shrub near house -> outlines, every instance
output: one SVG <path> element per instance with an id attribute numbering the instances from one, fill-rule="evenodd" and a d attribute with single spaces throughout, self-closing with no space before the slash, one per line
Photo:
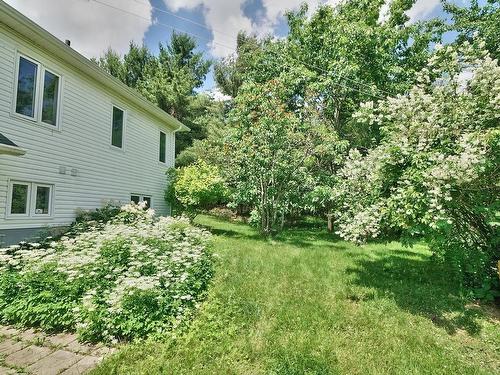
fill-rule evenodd
<path id="1" fill-rule="evenodd" d="M 162 334 L 180 323 L 198 303 L 212 274 L 212 257 L 207 247 L 210 236 L 207 231 L 191 226 L 185 219 L 165 218 L 155 218 L 153 209 L 145 211 L 143 206 L 131 204 L 123 207 L 120 213 L 107 224 L 98 223 L 73 237 L 63 237 L 60 241 L 47 244 L 23 244 L 0 250 L 0 317 L 2 321 L 30 326 L 40 327 L 46 330 L 77 330 L 83 340 L 112 342 Z"/>

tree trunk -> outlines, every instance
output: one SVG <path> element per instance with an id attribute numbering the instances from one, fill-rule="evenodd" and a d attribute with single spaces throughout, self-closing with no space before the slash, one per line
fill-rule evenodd
<path id="1" fill-rule="evenodd" d="M 333 214 L 327 214 L 328 224 L 328 230 L 329 232 L 333 232 Z"/>

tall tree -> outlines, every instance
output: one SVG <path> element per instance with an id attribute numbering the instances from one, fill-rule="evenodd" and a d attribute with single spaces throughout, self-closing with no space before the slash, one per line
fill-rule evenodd
<path id="1" fill-rule="evenodd" d="M 253 53 L 254 53 L 260 49 L 262 44 L 255 36 L 246 34 L 245 32 L 239 32 L 237 36 L 237 49 L 236 53 L 215 63 L 214 68 L 214 77 L 218 87 L 221 91 L 223 93 L 233 98 L 235 98 L 238 94 L 239 89 L 244 81 L 244 75 L 246 70 L 249 69 L 249 61 Z"/>
<path id="2" fill-rule="evenodd" d="M 458 32 L 457 42 L 461 43 L 466 40 L 471 42 L 475 36 L 480 37 L 485 41 L 485 46 L 493 58 L 500 59 L 500 2 L 497 0 L 489 0 L 481 3 L 477 0 L 472 0 L 468 6 L 460 6 L 450 1 L 444 1 L 443 6 L 444 10 L 450 14 L 452 18 L 452 22 L 446 27 L 450 31 L 454 31 Z"/>
<path id="3" fill-rule="evenodd" d="M 210 68 L 212 62 L 203 58 L 203 52 L 196 52 L 197 45 L 194 39 L 188 35 L 173 33 L 169 44 L 159 44 L 159 56 L 154 56 L 146 46 L 141 46 L 131 43 L 128 53 L 122 58 L 115 52 L 109 49 L 103 57 L 96 61 L 100 66 L 129 86 L 136 89 L 149 100 L 168 113 L 172 115 L 192 128 L 193 132 L 179 135 L 176 145 L 176 154 L 191 145 L 194 139 L 204 136 L 204 131 L 198 123 L 196 118 L 204 112 L 204 107 L 209 105 L 206 98 L 198 99 L 195 89 L 201 87 Z"/>

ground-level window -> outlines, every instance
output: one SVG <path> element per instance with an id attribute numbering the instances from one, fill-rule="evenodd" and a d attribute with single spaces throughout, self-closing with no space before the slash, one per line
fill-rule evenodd
<path id="1" fill-rule="evenodd" d="M 17 215 L 28 215 L 29 197 L 29 192 L 30 184 L 20 183 L 13 183 L 11 190 L 11 202 L 10 213 Z"/>
<path id="2" fill-rule="evenodd" d="M 166 135 L 164 132 L 160 132 L 160 136 L 159 153 L 159 161 L 163 163 L 167 162 L 166 161 Z"/>
<path id="3" fill-rule="evenodd" d="M 34 204 L 35 208 L 34 215 L 48 215 L 50 211 L 51 187 L 44 185 L 35 185 L 36 191 L 34 195 L 35 200 Z"/>
<path id="4" fill-rule="evenodd" d="M 147 208 L 151 208 L 152 201 L 151 196 L 136 194 L 131 194 L 131 202 L 133 202 L 137 204 L 140 202 L 146 202 L 147 206 Z"/>
<path id="5" fill-rule="evenodd" d="M 42 184 L 30 182 L 23 182 L 11 181 L 9 188 L 10 193 L 9 200 L 9 208 L 8 213 L 12 216 L 31 216 L 35 217 L 42 216 L 49 216 L 52 214 L 51 210 L 53 187 L 53 185 Z"/>
<path id="6" fill-rule="evenodd" d="M 121 109 L 113 106 L 112 118 L 112 130 L 111 145 L 120 148 L 124 147 L 123 146 L 123 139 L 124 117 L 124 111 Z"/>

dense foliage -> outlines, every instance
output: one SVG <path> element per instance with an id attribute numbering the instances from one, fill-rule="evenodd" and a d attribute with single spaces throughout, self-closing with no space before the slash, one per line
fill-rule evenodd
<path id="1" fill-rule="evenodd" d="M 206 210 L 218 205 L 226 202 L 227 191 L 225 182 L 221 176 L 218 168 L 201 160 L 192 165 L 175 169 L 172 169 L 168 172 L 170 184 L 166 192 L 166 200 L 172 204 L 176 210 L 180 211 L 184 214 L 193 219 L 200 210 Z"/>
<path id="2" fill-rule="evenodd" d="M 493 270 L 497 254 L 498 170 L 498 93 L 497 60 L 499 56 L 500 8 L 498 0 L 471 1 L 464 4 L 442 0 L 442 17 L 413 23 L 407 14 L 416 2 L 405 0 L 340 1 L 336 6 L 323 5 L 311 13 L 306 5 L 286 15 L 289 31 L 285 38 L 263 37 L 238 33 L 236 53 L 214 64 L 214 77 L 220 90 L 232 98 L 221 104 L 193 94 L 207 71 L 208 63 L 195 53 L 189 37 L 175 36 L 171 47 L 162 49 L 158 58 L 135 46 L 122 60 L 113 55 L 100 62 L 111 72 L 195 129 L 188 143 L 181 136 L 178 161 L 183 167 L 203 160 L 205 170 L 212 168 L 224 182 L 230 207 L 250 214 L 250 219 L 265 234 L 275 233 L 298 217 L 311 214 L 337 219 L 335 223 L 329 222 L 346 239 L 361 243 L 369 238 L 402 239 L 407 243 L 426 238 L 438 258 L 452 264 L 463 284 L 474 288 L 477 296 L 493 296 L 498 281 Z M 212 203 L 198 183 L 199 163 L 182 179 L 170 176 L 175 183 L 167 197 L 174 204 L 182 200 L 191 213 Z M 450 45 L 437 51 L 434 47 L 444 40 Z M 177 182 L 186 185 L 175 193 Z"/>
<path id="3" fill-rule="evenodd" d="M 344 238 L 358 242 L 371 238 L 396 236 L 406 241 L 426 238 L 435 254 L 449 263 L 467 286 L 474 288 L 479 297 L 493 297 L 498 286 L 496 263 L 500 257 L 499 248 L 500 142 L 500 68 L 484 48 L 484 42 L 466 43 L 460 46 L 440 48 L 429 61 L 428 66 L 418 76 L 418 83 L 406 94 L 374 104 L 369 102 L 353 117 L 356 122 L 369 126 L 373 123 L 382 130 L 382 143 L 364 156 L 354 149 L 341 172 L 343 179 L 337 188 L 342 207 L 337 213 L 340 226 L 338 231 Z"/>
<path id="4" fill-rule="evenodd" d="M 212 257 L 207 248 L 209 233 L 203 230 L 193 227 L 185 219 L 163 218 L 155 219 L 153 210 L 144 210 L 144 206 L 131 204 L 123 207 L 120 213 L 106 224 L 94 221 L 94 226 L 71 237 L 65 236 L 59 241 L 41 243 L 23 243 L 0 250 L 0 319 L 5 322 L 37 327 L 47 330 L 77 330 L 82 340 L 112 342 L 159 335 L 179 324 L 197 305 L 212 274 Z"/>
<path id="5" fill-rule="evenodd" d="M 318 121 L 316 110 L 292 111 L 283 101 L 289 94 L 288 87 L 278 81 L 271 81 L 267 84 L 246 84 L 242 86 L 229 117 L 229 127 L 219 151 L 219 155 L 224 161 L 223 174 L 227 183 L 231 190 L 231 205 L 247 205 L 253 208 L 252 220 L 257 223 L 263 233 L 268 234 L 283 228 L 285 217 L 294 211 L 302 209 L 302 197 L 314 182 L 314 178 L 310 172 L 316 157 L 322 153 L 322 143 L 336 143 L 335 133 L 330 131 L 324 121 Z"/>

